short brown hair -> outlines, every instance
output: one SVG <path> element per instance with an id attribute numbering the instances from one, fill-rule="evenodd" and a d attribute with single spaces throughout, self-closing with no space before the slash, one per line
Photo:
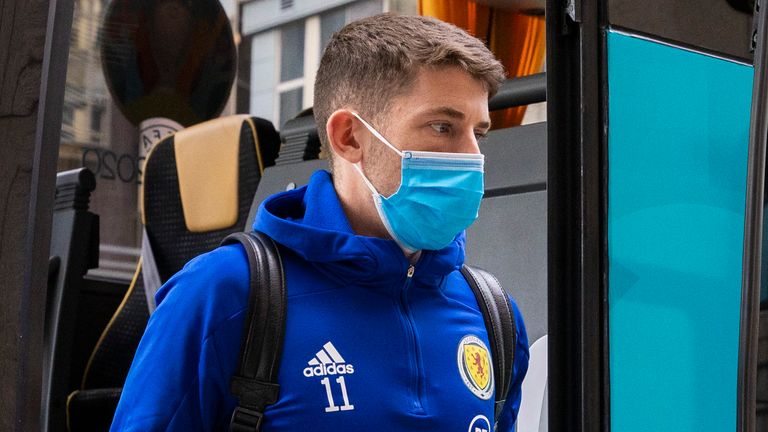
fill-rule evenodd
<path id="1" fill-rule="evenodd" d="M 377 118 L 388 109 L 391 100 L 409 89 L 421 67 L 428 66 L 455 66 L 461 68 L 474 78 L 483 83 L 490 96 L 494 95 L 504 78 L 504 68 L 483 43 L 456 26 L 429 17 L 386 14 L 380 14 L 350 23 L 333 35 L 324 52 L 316 77 L 314 91 L 314 113 L 320 140 L 327 156 L 332 159 L 325 127 L 329 117 L 336 110 L 346 106 L 353 107 L 372 120 Z"/>

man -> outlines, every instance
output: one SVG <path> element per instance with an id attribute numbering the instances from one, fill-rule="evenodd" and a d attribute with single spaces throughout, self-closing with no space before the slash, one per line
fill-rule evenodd
<path id="1" fill-rule="evenodd" d="M 476 217 L 482 194 L 483 159 L 477 142 L 490 129 L 487 102 L 503 78 L 503 68 L 481 42 L 453 26 L 425 17 L 380 15 L 349 24 L 333 37 L 323 55 L 315 86 L 315 117 L 333 172 L 315 172 L 308 186 L 269 197 L 261 206 L 253 228 L 270 236 L 279 245 L 287 287 L 287 314 L 284 344 L 279 371 L 280 394 L 278 402 L 267 407 L 262 431 L 491 431 L 494 423 L 494 387 L 485 326 L 475 298 L 459 270 L 464 258 L 464 230 Z M 228 388 L 238 360 L 249 292 L 247 259 L 242 248 L 231 244 L 192 260 L 157 293 L 158 308 L 151 318 L 131 368 L 112 428 L 116 431 L 192 430 L 225 430 L 236 402 Z M 527 338 L 520 313 L 513 303 L 517 332 L 513 384 L 498 425 L 500 431 L 513 431 L 528 360 Z"/>

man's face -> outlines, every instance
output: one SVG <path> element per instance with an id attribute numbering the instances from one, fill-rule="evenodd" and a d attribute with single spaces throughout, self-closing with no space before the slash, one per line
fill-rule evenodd
<path id="1" fill-rule="evenodd" d="M 490 126 L 488 110 L 488 93 L 481 82 L 473 78 L 459 67 L 421 68 L 410 92 L 394 98 L 387 116 L 375 125 L 390 143 L 401 150 L 465 153 L 480 153 L 478 138 L 486 134 Z M 380 193 L 385 197 L 395 193 L 400 184 L 401 165 L 399 156 L 370 134 L 363 153 L 363 165 L 369 178 Z"/>

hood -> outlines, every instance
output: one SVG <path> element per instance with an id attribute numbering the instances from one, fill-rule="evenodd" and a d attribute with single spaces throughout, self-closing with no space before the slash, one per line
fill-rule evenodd
<path id="1" fill-rule="evenodd" d="M 252 228 L 266 234 L 276 242 L 294 252 L 329 277 L 342 283 L 375 284 L 401 282 L 405 276 L 410 265 L 402 250 L 394 240 L 356 235 L 352 229 L 336 193 L 330 173 L 322 170 L 314 173 L 307 186 L 269 196 L 260 206 Z M 413 280 L 430 285 L 436 285 L 446 275 L 460 268 L 464 261 L 464 249 L 465 237 L 463 231 L 445 248 L 435 251 L 424 251 L 415 267 Z"/>

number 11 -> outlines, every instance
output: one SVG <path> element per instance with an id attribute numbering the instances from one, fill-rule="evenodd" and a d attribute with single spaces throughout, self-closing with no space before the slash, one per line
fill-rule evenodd
<path id="1" fill-rule="evenodd" d="M 329 406 L 325 408 L 325 412 L 332 412 L 354 410 L 354 405 L 349 404 L 349 401 L 346 387 L 345 378 L 341 377 L 337 378 L 336 381 L 341 386 L 342 394 L 344 401 L 344 405 L 340 406 L 335 405 L 331 386 L 330 381 L 328 377 L 325 378 L 320 381 L 325 387 Z"/>

